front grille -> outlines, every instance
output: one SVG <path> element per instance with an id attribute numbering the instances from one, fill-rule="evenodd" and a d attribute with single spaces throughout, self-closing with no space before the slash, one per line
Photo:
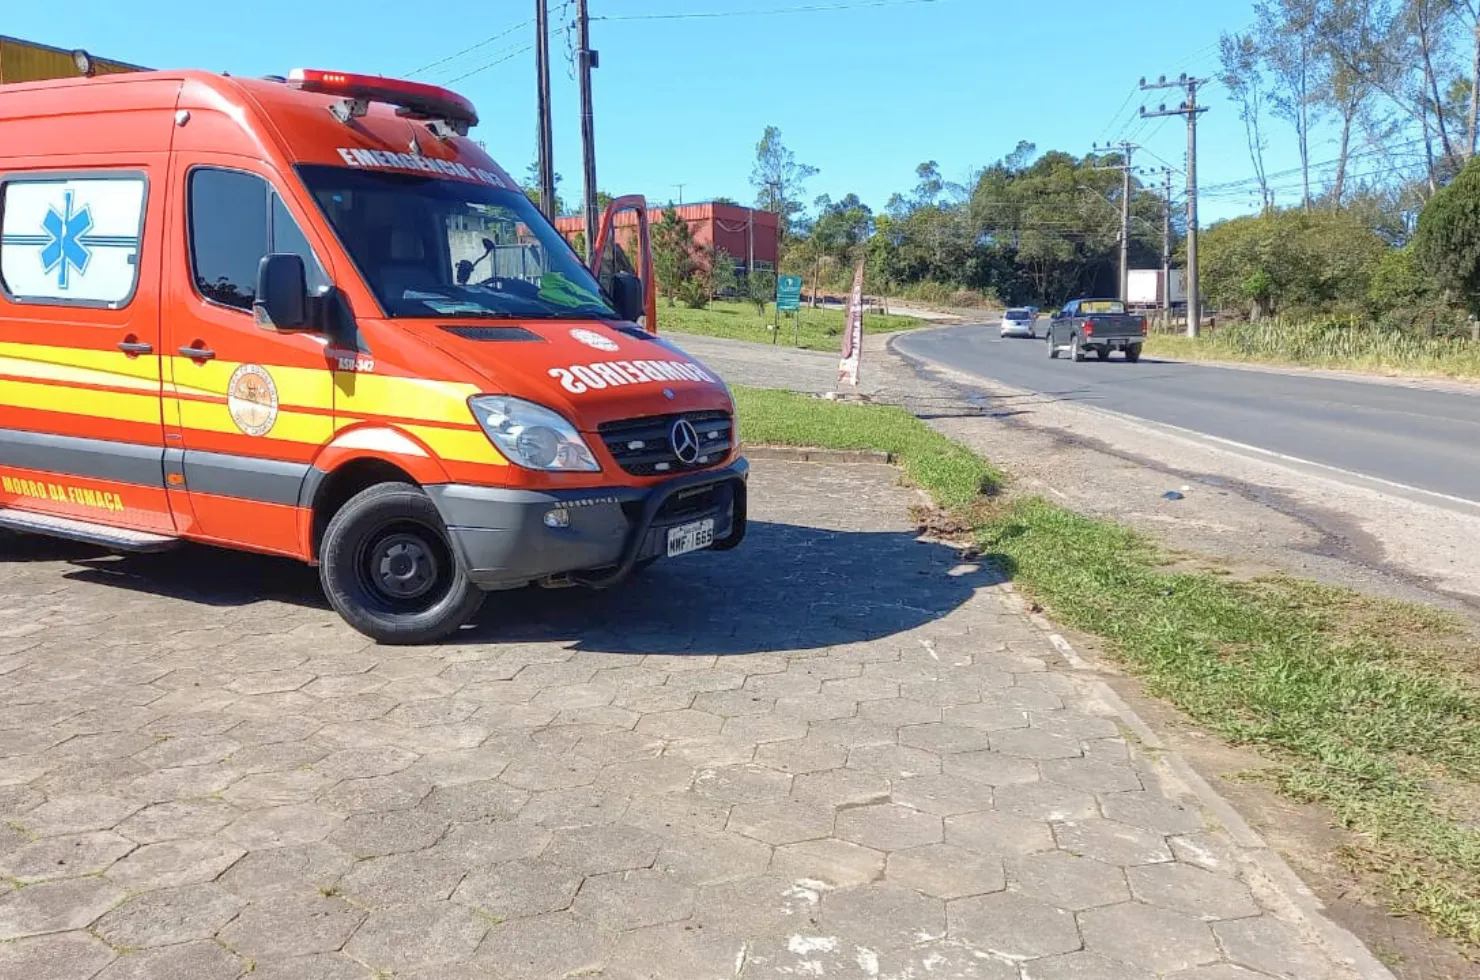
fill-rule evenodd
<path id="1" fill-rule="evenodd" d="M 732 418 L 726 413 L 714 411 L 683 413 L 617 421 L 600 424 L 598 431 L 611 455 L 627 473 L 639 476 L 657 476 L 701 469 L 721 463 L 730 452 L 733 430 Z M 674 452 L 670 436 L 674 423 L 683 418 L 693 425 L 699 439 L 700 447 L 698 459 L 690 465 L 680 461 Z"/>

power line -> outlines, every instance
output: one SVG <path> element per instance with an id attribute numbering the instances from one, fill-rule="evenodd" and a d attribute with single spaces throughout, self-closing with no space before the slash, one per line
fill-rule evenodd
<path id="1" fill-rule="evenodd" d="M 692 11 L 677 13 L 647 13 L 592 16 L 591 21 L 644 21 L 710 19 L 752 16 L 764 16 L 853 10 L 857 9 L 954 3 L 959 0 L 840 0 L 840 2 L 822 3 L 754 10 L 710 11 Z"/>
<path id="2" fill-rule="evenodd" d="M 446 80 L 445 84 L 450 85 L 497 66 L 529 52 L 536 46 L 532 43 L 527 43 L 520 47 L 464 73 Z"/>
<path id="3" fill-rule="evenodd" d="M 415 76 L 452 61 L 464 55 L 530 26 L 534 21 L 527 20 L 505 30 L 485 38 L 453 54 L 437 60 L 407 73 L 407 77 Z"/>

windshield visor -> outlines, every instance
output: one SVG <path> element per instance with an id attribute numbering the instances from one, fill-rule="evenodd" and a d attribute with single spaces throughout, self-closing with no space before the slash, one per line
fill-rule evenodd
<path id="1" fill-rule="evenodd" d="M 366 171 L 334 166 L 304 165 L 296 169 L 386 314 L 400 318 L 469 317 L 525 319 L 617 319 L 617 315 L 575 253 L 522 192 L 421 175 Z"/>

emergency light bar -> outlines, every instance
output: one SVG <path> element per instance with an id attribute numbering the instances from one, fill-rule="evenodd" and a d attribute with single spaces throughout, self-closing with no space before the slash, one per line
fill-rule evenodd
<path id="1" fill-rule="evenodd" d="M 477 124 L 478 116 L 472 103 L 458 94 L 434 85 L 375 76 L 307 69 L 293 69 L 287 79 L 288 86 L 307 92 L 344 97 L 355 102 L 375 102 L 397 106 L 397 114 L 411 119 L 444 122 L 460 135 L 465 135 L 470 127 Z"/>

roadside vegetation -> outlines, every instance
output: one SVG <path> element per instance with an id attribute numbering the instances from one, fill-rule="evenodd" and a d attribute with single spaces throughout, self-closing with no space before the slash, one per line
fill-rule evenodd
<path id="1" fill-rule="evenodd" d="M 1480 697 L 1475 650 L 1463 624 L 1446 613 L 1283 577 L 1242 580 L 1215 566 L 1190 567 L 1124 527 L 1083 517 L 1039 498 L 1002 493 L 1002 476 L 973 454 L 900 409 L 837 404 L 783 391 L 736 390 L 742 435 L 749 442 L 855 449 L 870 448 L 895 452 L 908 477 L 947 511 L 946 520 L 1061 622 L 1101 638 L 1109 654 L 1142 679 L 1149 692 L 1165 698 L 1222 739 L 1258 750 L 1268 763 L 1257 775 L 1294 800 L 1324 804 L 1351 833 L 1344 851 L 1353 869 L 1378 886 L 1396 912 L 1422 916 L 1434 929 L 1480 955 Z"/>
<path id="2" fill-rule="evenodd" d="M 659 333 L 676 332 L 771 343 L 774 334 L 766 326 L 778 324 L 774 303 L 758 308 L 756 304 L 719 300 L 698 309 L 680 306 L 658 308 Z M 800 318 L 799 347 L 812 350 L 840 351 L 845 324 L 845 312 L 837 309 L 808 309 L 804 300 Z M 864 318 L 864 331 L 869 334 L 908 330 L 928 325 L 925 321 L 908 316 L 867 313 Z M 792 313 L 786 313 L 781 321 L 778 344 L 792 347 L 797 336 Z"/>

